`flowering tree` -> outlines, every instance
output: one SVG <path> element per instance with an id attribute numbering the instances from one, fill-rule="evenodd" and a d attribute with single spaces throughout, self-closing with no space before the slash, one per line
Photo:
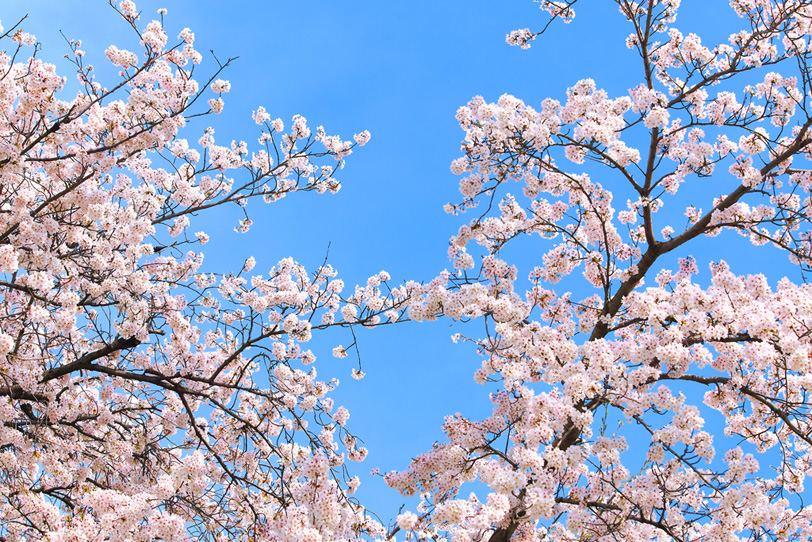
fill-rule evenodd
<path id="1" fill-rule="evenodd" d="M 563 101 L 547 99 L 536 109 L 507 94 L 492 104 L 477 96 L 456 114 L 466 136 L 452 170 L 461 176 L 462 201 L 446 209 L 457 214 L 486 206 L 452 238 L 449 251 L 457 273 L 440 275 L 409 313 L 414 318 L 484 319 L 488 337 L 474 341 L 484 359 L 474 378 L 495 387 L 492 415 L 480 420 L 450 415 L 443 426 L 447 439 L 413 460 L 407 470 L 386 475 L 387 484 L 421 500 L 416 512 L 402 512 L 391 532 L 409 540 L 502 541 L 667 540 L 671 541 L 812 540 L 812 510 L 804 502 L 804 480 L 812 471 L 812 288 L 784 279 L 773 285 L 762 275 L 738 276 L 725 261 L 709 262 L 711 279 L 701 284 L 698 263 L 688 252 L 701 237 L 743 235 L 762 251 L 779 249 L 806 273 L 812 263 L 810 220 L 812 93 L 812 2 L 793 0 L 731 0 L 742 27 L 725 43 L 710 45 L 674 27 L 680 0 L 615 1 L 630 31 L 625 44 L 639 57 L 639 79 L 628 82 L 629 94 L 611 97 L 590 79 L 576 82 Z M 536 0 L 552 19 L 572 20 L 577 1 Z M 500 257 L 521 242 L 522 263 L 532 259 L 535 266 L 522 272 Z M 586 281 L 571 294 L 553 290 L 555 284 L 578 271 Z M 543 31 L 512 31 L 506 41 L 526 49 Z M 710 181 L 719 197 L 705 197 Z M 514 182 L 520 195 L 505 193 Z M 543 248 L 528 251 L 531 241 Z"/>
<path id="2" fill-rule="evenodd" d="M 389 289 L 384 271 L 348 294 L 328 263 L 309 273 L 291 259 L 284 259 L 266 274 L 252 274 L 253 258 L 220 273 L 201 272 L 202 255 L 196 246 L 207 243 L 208 234 L 190 229 L 192 217 L 217 207 L 261 198 L 270 203 L 298 191 L 336 192 L 340 185 L 333 175 L 353 149 L 370 139 L 366 131 L 349 142 L 309 127 L 303 117 L 295 116 L 289 129 L 260 107 L 253 115 L 259 129 L 259 147 L 252 152 L 244 141 L 219 146 L 208 128 L 195 146 L 179 136 L 189 118 L 222 111 L 230 84 L 218 77 L 229 62 L 219 63 L 202 85 L 195 78 L 201 58 L 188 28 L 171 44 L 159 19 L 143 25 L 133 1 L 112 5 L 132 32 L 138 53 L 111 45 L 104 54 L 120 73 L 114 83 L 97 82 L 78 41 L 69 43 L 79 82 L 71 86 L 52 65 L 26 53 L 36 40 L 17 25 L 0 33 L 8 51 L 0 54 L 0 441 L 0 540 L 98 541 L 105 540 L 300 540 L 343 539 L 384 532 L 351 497 L 359 478 L 347 476 L 344 460 L 362 460 L 367 452 L 344 427 L 349 414 L 327 396 L 336 383 L 319 381 L 311 365 L 317 356 L 303 345 L 316 331 L 335 326 L 373 325 L 401 319 L 407 288 Z M 251 224 L 247 216 L 236 227 L 246 231 Z"/>
<path id="3" fill-rule="evenodd" d="M 253 274 L 254 258 L 217 274 L 205 270 L 199 248 L 209 237 L 190 223 L 199 214 L 261 198 L 270 203 L 297 191 L 336 192 L 334 173 L 368 132 L 345 142 L 295 116 L 290 127 L 258 108 L 259 148 L 239 142 L 219 146 L 208 128 L 194 146 L 180 136 L 192 131 L 186 120 L 222 111 L 230 84 L 219 78 L 228 60 L 198 84 L 200 56 L 188 29 L 170 44 L 161 20 L 144 24 L 132 1 L 113 5 L 138 43 L 138 53 L 111 45 L 104 53 L 121 75 L 110 85 L 97 82 L 78 41 L 70 43 L 78 81 L 72 85 L 36 55 L 21 61 L 36 40 L 17 25 L 0 33 L 8 48 L 0 62 L 0 541 L 95 541 L 254 540 L 270 542 L 371 539 L 471 542 L 636 540 L 705 541 L 812 539 L 812 514 L 804 502 L 804 478 L 812 469 L 812 291 L 808 285 L 735 274 L 725 261 L 710 262 L 710 281 L 702 281 L 691 248 L 698 239 L 737 232 L 764 250 L 782 251 L 806 273 L 812 264 L 812 240 L 809 235 L 812 137 L 811 2 L 796 0 L 734 0 L 731 4 L 743 27 L 725 43 L 710 47 L 674 28 L 680 0 L 616 1 L 643 69 L 626 96 L 611 97 L 589 79 L 574 84 L 563 103 L 549 98 L 537 110 L 506 94 L 495 104 L 478 97 L 457 112 L 466 140 L 452 170 L 461 175 L 462 200 L 446 211 L 476 214 L 450 241 L 454 269 L 428 283 L 389 287 L 383 271 L 348 293 L 327 263 L 310 273 L 288 258 L 264 274 Z M 479 421 L 453 414 L 443 424 L 447 439 L 385 479 L 390 486 L 421 499 L 415 511 L 402 512 L 389 530 L 369 517 L 352 496 L 360 481 L 344 465 L 367 455 L 346 426 L 349 414 L 328 396 L 336 382 L 319 382 L 306 342 L 321 329 L 442 318 L 485 321 L 487 336 L 472 341 L 484 359 L 473 378 L 492 389 L 493 414 Z M 503 258 L 517 244 L 540 243 L 539 260 L 523 272 Z M 573 19 L 577 1 L 536 0 L 553 21 Z M 513 31 L 506 41 L 526 49 L 545 27 Z M 703 200 L 711 178 L 723 195 Z M 690 190 L 692 205 L 668 214 Z M 576 285 L 576 270 L 587 280 L 568 294 L 561 286 Z M 520 185 L 520 197 L 504 193 L 512 181 Z M 251 227 L 247 214 L 236 229 Z"/>

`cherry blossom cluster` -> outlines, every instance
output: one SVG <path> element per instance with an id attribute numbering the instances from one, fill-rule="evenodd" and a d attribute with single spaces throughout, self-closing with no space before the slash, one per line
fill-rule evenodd
<path id="1" fill-rule="evenodd" d="M 1 35 L 9 52 L 0 54 L 0 132 L 3 140 L 0 161 L 0 419 L 0 539 L 89 542 L 95 540 L 171 541 L 244 539 L 273 541 L 340 540 L 383 536 L 385 530 L 352 496 L 360 484 L 346 463 L 365 459 L 367 451 L 349 429 L 349 412 L 329 397 L 338 380 L 321 381 L 313 364 L 318 356 L 306 346 L 314 332 L 330 327 L 372 326 L 405 320 L 413 297 L 425 294 L 420 286 L 390 288 L 388 273 L 380 272 L 350 293 L 328 263 L 310 273 L 289 257 L 262 274 L 253 256 L 233 270 L 204 271 L 202 247 L 210 237 L 194 223 L 199 212 L 233 203 L 246 212 L 235 228 L 245 232 L 252 224 L 247 212 L 251 200 L 276 201 L 297 191 L 336 192 L 341 185 L 334 175 L 355 147 L 370 141 L 366 130 L 345 141 L 295 115 L 288 128 L 260 106 L 252 116 L 261 127 L 258 149 L 241 140 L 220 144 L 211 127 L 186 140 L 188 117 L 222 112 L 231 84 L 221 76 L 229 62 L 218 62 L 209 80 L 197 81 L 192 69 L 203 61 L 190 29 L 181 30 L 174 45 L 161 20 L 143 21 L 134 1 L 125 0 L 113 6 L 133 32 L 141 51 L 109 46 L 101 59 L 119 68 L 119 80 L 101 85 L 78 40 L 69 43 L 81 90 L 72 98 L 64 92 L 66 81 L 54 66 L 35 57 L 22 61 L 35 38 L 15 26 Z"/>
<path id="2" fill-rule="evenodd" d="M 639 79 L 628 82 L 628 94 L 613 98 L 588 79 L 574 84 L 563 103 L 548 97 L 537 109 L 508 94 L 491 104 L 478 96 L 456 113 L 465 137 L 451 171 L 460 176 L 461 202 L 445 206 L 453 215 L 484 207 L 452 237 L 448 252 L 457 274 L 440 274 L 420 301 L 432 317 L 485 320 L 486 338 L 457 333 L 453 339 L 474 346 L 481 359 L 474 372 L 474 381 L 488 386 L 493 411 L 486 417 L 448 416 L 443 426 L 446 439 L 384 478 L 393 489 L 421 498 L 415 510 L 402 512 L 389 530 L 410 540 L 677 540 L 681 541 L 804 540 L 812 536 L 812 512 L 803 499 L 812 458 L 809 366 L 812 359 L 812 289 L 785 278 L 776 283 L 762 275 L 741 276 L 717 257 L 704 265 L 685 255 L 698 237 L 725 238 L 733 231 L 748 238 L 766 262 L 779 250 L 807 274 L 810 267 L 811 113 L 810 2 L 761 0 L 730 2 L 743 27 L 722 44 L 709 44 L 674 27 L 681 2 L 670 1 L 616 2 L 630 31 L 626 44 L 642 61 Z M 511 33 L 507 42 L 525 48 L 544 33 L 525 29 Z M 574 3 L 542 3 L 552 18 L 570 18 Z M 673 196 L 691 194 L 689 207 Z M 573 281 L 577 268 L 586 282 Z"/>

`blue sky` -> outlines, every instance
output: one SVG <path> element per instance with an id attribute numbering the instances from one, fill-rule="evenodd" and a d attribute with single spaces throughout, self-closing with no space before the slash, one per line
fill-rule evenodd
<path id="1" fill-rule="evenodd" d="M 465 218 L 447 216 L 441 207 L 457 199 L 458 179 L 449 172 L 450 161 L 458 157 L 462 133 L 454 118 L 456 109 L 478 94 L 493 102 L 506 91 L 535 106 L 547 96 L 563 100 L 567 86 L 589 76 L 614 97 L 639 84 L 639 64 L 623 42 L 629 31 L 612 2 L 583 0 L 573 24 L 556 24 L 526 52 L 505 43 L 505 35 L 512 29 L 544 25 L 543 14 L 531 0 L 386 0 L 206 1 L 139 1 L 142 19 L 151 20 L 160 6 L 170 10 L 165 20 L 171 37 L 185 26 L 195 31 L 198 51 L 213 49 L 220 59 L 239 56 L 224 77 L 233 83 L 222 115 L 204 121 L 214 125 L 219 140 L 242 139 L 254 144 L 259 133 L 250 116 L 257 105 L 288 121 L 296 113 L 346 138 L 367 128 L 373 135 L 370 143 L 350 157 L 339 178 L 344 184 L 337 196 L 298 195 L 269 206 L 248 205 L 255 227 L 242 237 L 227 227 L 207 229 L 214 239 L 205 251 L 209 267 L 237 269 L 247 256 L 256 256 L 258 272 L 289 255 L 312 269 L 320 263 L 330 245 L 330 261 L 349 285 L 386 268 L 395 280 L 429 280 L 447 266 L 447 242 Z M 352 358 L 334 360 L 325 344 L 317 366 L 323 375 L 338 375 L 343 381 L 334 398 L 351 411 L 350 427 L 365 440 L 371 454 L 359 471 L 400 469 L 439 438 L 443 416 L 457 412 L 480 416 L 489 410 L 488 391 L 473 383 L 472 374 L 481 362 L 469 347 L 451 344 L 449 322 L 391 326 L 358 335 L 366 378 L 359 382 L 349 379 Z M 127 30 L 104 0 L 4 0 L 0 18 L 6 28 L 27 12 L 30 16 L 23 26 L 43 43 L 42 55 L 70 76 L 70 65 L 60 59 L 69 49 L 57 31 L 82 40 L 90 62 L 102 68 L 106 46 L 128 40 Z M 695 30 L 708 41 L 724 40 L 730 31 L 728 2 L 686 2 L 677 25 L 685 34 Z M 724 257 L 737 262 L 739 272 L 763 271 L 763 260 L 741 257 L 743 244 L 732 237 L 723 253 L 713 249 L 713 241 L 703 244 L 698 258 L 703 272 L 710 258 Z M 402 499 L 377 480 L 366 480 L 360 494 L 385 521 L 393 517 Z M 793 271 L 781 261 L 769 273 L 774 279 Z M 193 142 L 205 126 L 198 122 L 186 135 Z M 216 65 L 207 54 L 200 74 L 210 73 Z M 352 342 L 344 335 L 334 334 L 332 344 Z"/>

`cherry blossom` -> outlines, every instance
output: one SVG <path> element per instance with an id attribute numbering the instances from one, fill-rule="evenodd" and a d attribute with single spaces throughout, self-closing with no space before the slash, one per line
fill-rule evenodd
<path id="1" fill-rule="evenodd" d="M 98 82 L 79 41 L 68 45 L 80 91 L 68 96 L 67 79 L 35 55 L 36 38 L 17 24 L 0 31 L 7 52 L 0 54 L 0 297 L 0 536 L 3 540 L 268 541 L 424 540 L 462 542 L 641 540 L 708 541 L 812 539 L 812 511 L 804 502 L 806 476 L 812 473 L 812 286 L 803 281 L 740 273 L 724 259 L 689 256 L 698 239 L 720 244 L 735 233 L 747 239 L 756 258 L 788 257 L 804 277 L 812 270 L 810 128 L 812 4 L 799 0 L 734 0 L 729 4 L 741 27 L 718 45 L 677 28 L 680 0 L 616 1 L 630 59 L 639 64 L 639 75 L 614 96 L 588 77 L 571 83 L 567 92 L 533 105 L 507 93 L 493 103 L 476 96 L 456 112 L 464 140 L 450 170 L 459 176 L 460 200 L 444 208 L 464 220 L 447 246 L 451 269 L 395 286 L 384 270 L 351 287 L 328 262 L 309 271 L 289 256 L 264 269 L 253 255 L 207 271 L 202 248 L 217 231 L 202 231 L 196 216 L 218 206 L 233 205 L 241 211 L 233 230 L 250 231 L 249 201 L 273 203 L 299 192 L 336 193 L 345 159 L 371 139 L 368 130 L 343 138 L 297 114 L 286 122 L 259 105 L 252 115 L 259 136 L 228 142 L 210 127 L 194 132 L 187 119 L 228 112 L 228 63 L 200 54 L 189 28 L 172 38 L 161 21 L 143 19 L 134 1 L 112 4 L 139 50 L 108 46 L 102 54 L 119 78 Z M 487 416 L 446 415 L 442 439 L 382 479 L 411 502 L 385 525 L 358 501 L 356 467 L 370 453 L 351 429 L 350 412 L 332 399 L 339 380 L 319 377 L 321 359 L 354 357 L 353 329 L 407 321 L 455 323 L 454 341 L 479 355 L 471 372 L 490 404 Z M 573 20 L 577 1 L 537 0 L 544 26 L 508 33 L 508 44 L 541 47 L 548 25 Z M 322 349 L 312 336 L 330 328 L 349 329 L 345 342 Z M 366 376 L 359 364 L 345 373 L 358 380 Z"/>
<path id="2" fill-rule="evenodd" d="M 361 480 L 349 474 L 346 461 L 362 461 L 368 452 L 350 431 L 347 408 L 334 409 L 330 394 L 339 381 L 320 379 L 314 364 L 320 354 L 307 347 L 314 333 L 332 327 L 369 326 L 406 319 L 410 291 L 390 286 L 385 271 L 372 276 L 365 286 L 349 292 L 328 263 L 309 271 L 288 257 L 269 269 L 258 269 L 253 255 L 219 272 L 204 272 L 202 247 L 215 232 L 199 231 L 196 216 L 214 207 L 233 204 L 244 210 L 247 200 L 273 202 L 298 192 L 334 193 L 342 186 L 335 176 L 355 147 L 371 139 L 366 131 L 348 140 L 311 126 L 298 114 L 288 126 L 261 107 L 252 116 L 259 127 L 259 146 L 218 140 L 211 128 L 196 133 L 186 125 L 188 117 L 222 112 L 231 83 L 221 77 L 231 61 L 208 60 L 196 50 L 194 34 L 185 28 L 174 42 L 159 21 L 143 20 L 134 2 L 125 0 L 113 6 L 141 45 L 136 52 L 109 45 L 103 55 L 118 71 L 119 80 L 97 82 L 78 41 L 71 42 L 69 55 L 82 89 L 72 97 L 56 67 L 33 56 L 35 39 L 16 24 L 0 35 L 8 52 L 0 54 L 0 133 L 4 134 L 0 160 L 0 377 L 0 539 L 22 541 L 344 540 L 384 535 L 385 529 L 352 496 Z M 193 66 L 203 63 L 212 71 L 208 80 L 198 80 Z M 247 213 L 234 227 L 244 232 L 253 224 Z M 346 367 L 347 373 L 360 378 L 360 368 Z"/>
<path id="3" fill-rule="evenodd" d="M 491 541 L 673 540 L 677 541 L 808 540 L 812 535 L 812 510 L 805 503 L 805 479 L 812 465 L 810 386 L 812 292 L 808 284 L 740 274 L 721 258 L 701 262 L 687 255 L 700 237 L 728 238 L 734 231 L 752 242 L 754 257 L 769 260 L 781 252 L 806 276 L 810 270 L 810 126 L 810 3 L 802 1 L 730 1 L 741 28 L 720 45 L 676 29 L 680 0 L 618 1 L 618 24 L 626 24 L 630 57 L 639 62 L 638 79 L 626 81 L 627 94 L 612 96 L 589 78 L 574 83 L 564 96 L 548 98 L 536 105 L 506 94 L 493 103 L 477 96 L 456 112 L 464 137 L 451 171 L 460 176 L 460 201 L 446 205 L 447 213 L 473 215 L 451 239 L 448 253 L 456 273 L 441 273 L 409 310 L 412 319 L 484 320 L 487 334 L 457 333 L 454 342 L 473 344 L 481 358 L 473 373 L 475 381 L 488 387 L 492 411 L 486 418 L 449 415 L 442 426 L 446 438 L 384 478 L 389 486 L 420 501 L 413 511 L 403 511 L 390 526 L 390 535 L 408 540 Z M 511 45 L 543 47 L 542 33 L 556 20 L 571 21 L 576 2 L 538 2 L 550 16 L 540 29 L 517 29 L 506 38 Z M 713 176 L 715 197 L 697 190 Z M 676 195 L 692 194 L 688 208 Z M 574 284 L 585 278 L 573 293 L 560 286 Z"/>

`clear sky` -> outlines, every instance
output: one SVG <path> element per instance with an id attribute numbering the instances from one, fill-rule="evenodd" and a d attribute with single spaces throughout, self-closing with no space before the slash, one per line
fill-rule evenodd
<path id="1" fill-rule="evenodd" d="M 443 204 L 457 201 L 457 180 L 448 167 L 458 155 L 462 133 L 453 117 L 457 109 L 477 94 L 493 102 L 506 91 L 535 106 L 546 96 L 564 100 L 566 88 L 589 76 L 615 97 L 640 83 L 638 61 L 623 43 L 629 30 L 612 2 L 583 0 L 573 24 L 556 24 L 526 52 L 505 43 L 505 34 L 514 29 L 544 25 L 543 14 L 532 0 L 297 0 L 277 1 L 142 0 L 135 2 L 148 22 L 164 6 L 170 37 L 186 26 L 195 32 L 198 51 L 214 50 L 220 59 L 239 56 L 224 77 L 233 83 L 222 115 L 204 120 L 215 125 L 218 141 L 244 140 L 254 144 L 259 134 L 250 112 L 262 104 L 272 116 L 288 120 L 297 113 L 345 139 L 367 128 L 373 135 L 370 143 L 350 157 L 339 178 L 344 186 L 336 196 L 295 195 L 270 206 L 248 205 L 255 226 L 246 236 L 231 232 L 231 224 L 215 223 L 205 226 L 213 241 L 205 249 L 208 267 L 236 270 L 250 254 L 256 257 L 258 273 L 288 255 L 313 269 L 323 260 L 329 244 L 329 260 L 349 285 L 386 268 L 395 280 L 428 280 L 450 265 L 445 256 L 448 240 L 465 218 L 445 216 Z M 350 428 L 364 439 L 371 453 L 358 474 L 378 466 L 382 471 L 405 468 L 409 459 L 441 438 L 442 417 L 457 412 L 480 416 L 489 410 L 487 391 L 473 382 L 472 374 L 481 362 L 470 348 L 452 344 L 449 336 L 458 329 L 440 322 L 394 326 L 358 335 L 365 378 L 360 383 L 349 378 L 353 357 L 338 361 L 330 356 L 329 347 L 352 339 L 336 333 L 323 345 L 317 366 L 321 375 L 336 375 L 343 381 L 334 398 L 351 410 Z M 37 34 L 45 58 L 56 63 L 61 74 L 71 76 L 69 63 L 59 60 L 69 50 L 59 31 L 71 39 L 81 39 L 91 64 L 104 66 L 103 49 L 130 39 L 126 28 L 104 0 L 3 0 L 0 18 L 6 29 L 27 12 L 24 30 Z M 677 28 L 700 33 L 705 41 L 724 41 L 728 33 L 728 2 L 695 0 L 684 4 Z M 378 480 L 365 479 L 359 495 L 385 520 L 393 518 L 402 499 Z M 737 256 L 741 244 L 732 237 L 724 254 L 707 251 L 699 266 L 706 271 L 708 258 L 725 257 L 738 263 L 737 272 L 768 271 L 774 279 L 792 271 L 781 262 L 766 270 L 762 260 Z M 184 136 L 195 142 L 205 125 L 197 123 Z M 216 65 L 206 54 L 200 75 L 210 74 Z"/>

